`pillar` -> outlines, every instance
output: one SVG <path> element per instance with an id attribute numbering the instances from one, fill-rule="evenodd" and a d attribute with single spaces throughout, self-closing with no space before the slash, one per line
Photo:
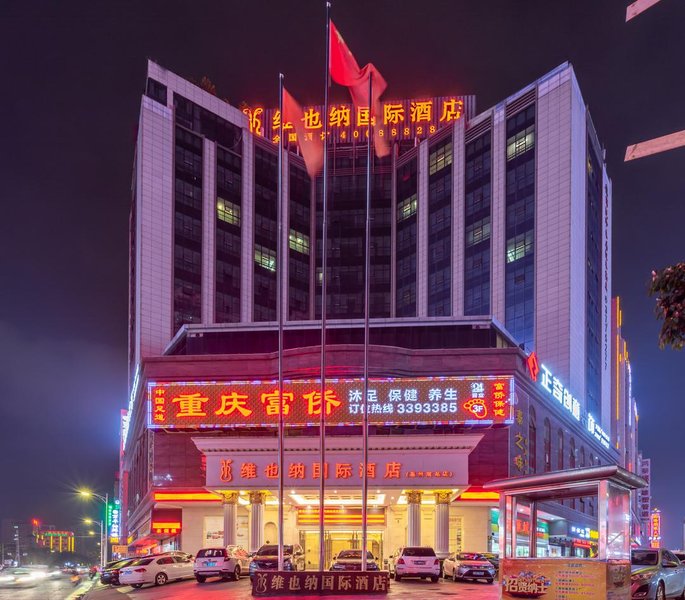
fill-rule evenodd
<path id="1" fill-rule="evenodd" d="M 265 492 L 261 491 L 249 491 L 249 499 L 251 508 L 250 517 L 250 533 L 249 538 L 250 552 L 255 552 L 260 548 L 263 543 L 264 519 L 263 515 L 264 511 L 264 502 Z"/>
<path id="2" fill-rule="evenodd" d="M 406 492 L 408 505 L 407 512 L 408 523 L 407 532 L 407 546 L 421 546 L 421 504 L 422 492 L 418 490 L 409 490 Z"/>
<path id="3" fill-rule="evenodd" d="M 233 545 L 237 543 L 237 537 L 236 533 L 237 525 L 237 512 L 238 492 L 227 491 L 220 492 L 222 496 L 223 516 L 223 542 L 224 546 Z"/>
<path id="4" fill-rule="evenodd" d="M 449 508 L 452 495 L 451 491 L 447 490 L 438 490 L 434 492 L 435 500 L 435 529 L 434 548 L 437 555 L 443 558 L 449 554 Z"/>

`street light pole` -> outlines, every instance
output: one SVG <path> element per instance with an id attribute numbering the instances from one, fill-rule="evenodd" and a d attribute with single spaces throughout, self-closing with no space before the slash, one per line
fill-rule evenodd
<path id="1" fill-rule="evenodd" d="M 103 496 L 88 490 L 79 490 L 79 495 L 86 497 L 93 497 L 104 503 L 104 513 L 105 511 L 104 519 L 100 521 L 101 556 L 100 557 L 102 566 L 106 563 L 108 555 L 107 548 L 106 529 L 105 524 L 108 516 L 109 500 L 109 494 L 107 493 Z"/>

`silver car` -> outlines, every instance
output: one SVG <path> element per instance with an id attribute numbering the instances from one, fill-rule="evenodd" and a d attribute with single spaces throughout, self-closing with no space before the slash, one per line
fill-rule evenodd
<path id="1" fill-rule="evenodd" d="M 682 598 L 685 592 L 685 567 L 671 551 L 661 548 L 639 548 L 631 550 L 631 595 L 633 599 L 648 600 L 664 600 L 668 598 Z"/>
<path id="2" fill-rule="evenodd" d="M 485 580 L 492 585 L 495 577 L 496 570 L 492 563 L 483 555 L 476 553 L 463 552 L 450 554 L 443 562 L 443 577 L 450 578 L 454 581 L 465 580 Z"/>

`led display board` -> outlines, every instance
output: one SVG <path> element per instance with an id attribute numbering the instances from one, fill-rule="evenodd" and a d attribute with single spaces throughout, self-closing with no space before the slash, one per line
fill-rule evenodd
<path id="1" fill-rule="evenodd" d="M 440 129 L 472 114 L 475 101 L 473 96 L 441 96 L 417 99 L 408 99 L 382 102 L 382 114 L 372 119 L 372 124 L 379 135 L 392 141 L 410 139 L 423 139 L 435 133 Z M 361 106 L 356 110 L 353 104 L 333 103 L 329 106 L 328 119 L 329 141 L 343 144 L 366 143 L 367 130 L 369 115 L 368 107 Z M 279 109 L 269 109 L 258 106 L 244 107 L 243 112 L 248 118 L 250 130 L 254 134 L 268 139 L 275 143 L 279 142 L 280 114 Z M 324 123 L 324 115 L 323 106 L 304 106 L 303 129 L 308 140 L 323 139 Z M 298 141 L 293 122 L 285 122 L 283 126 L 284 136 L 289 144 L 296 144 Z"/>
<path id="2" fill-rule="evenodd" d="M 323 402 L 319 380 L 288 380 L 283 382 L 283 398 L 279 401 L 278 381 L 188 382 L 149 382 L 148 387 L 148 425 L 152 428 L 209 428 L 278 426 L 281 409 L 286 426 L 319 425 L 322 408 L 328 425 L 358 425 L 363 423 L 364 404 L 363 400 L 364 384 L 361 378 L 327 379 Z M 514 378 L 506 376 L 469 377 L 390 378 L 369 380 L 368 401 L 369 423 L 376 424 L 456 424 L 477 425 L 512 424 L 513 418 Z"/>

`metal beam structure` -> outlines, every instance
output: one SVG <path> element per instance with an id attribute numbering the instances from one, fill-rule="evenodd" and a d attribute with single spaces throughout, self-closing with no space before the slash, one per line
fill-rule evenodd
<path id="1" fill-rule="evenodd" d="M 678 132 L 634 144 L 626 148 L 624 162 L 652 155 L 685 146 L 685 129 Z"/>
<path id="2" fill-rule="evenodd" d="M 661 0 L 636 0 L 627 7 L 626 12 L 626 22 L 637 16 L 648 9 L 656 4 Z"/>

